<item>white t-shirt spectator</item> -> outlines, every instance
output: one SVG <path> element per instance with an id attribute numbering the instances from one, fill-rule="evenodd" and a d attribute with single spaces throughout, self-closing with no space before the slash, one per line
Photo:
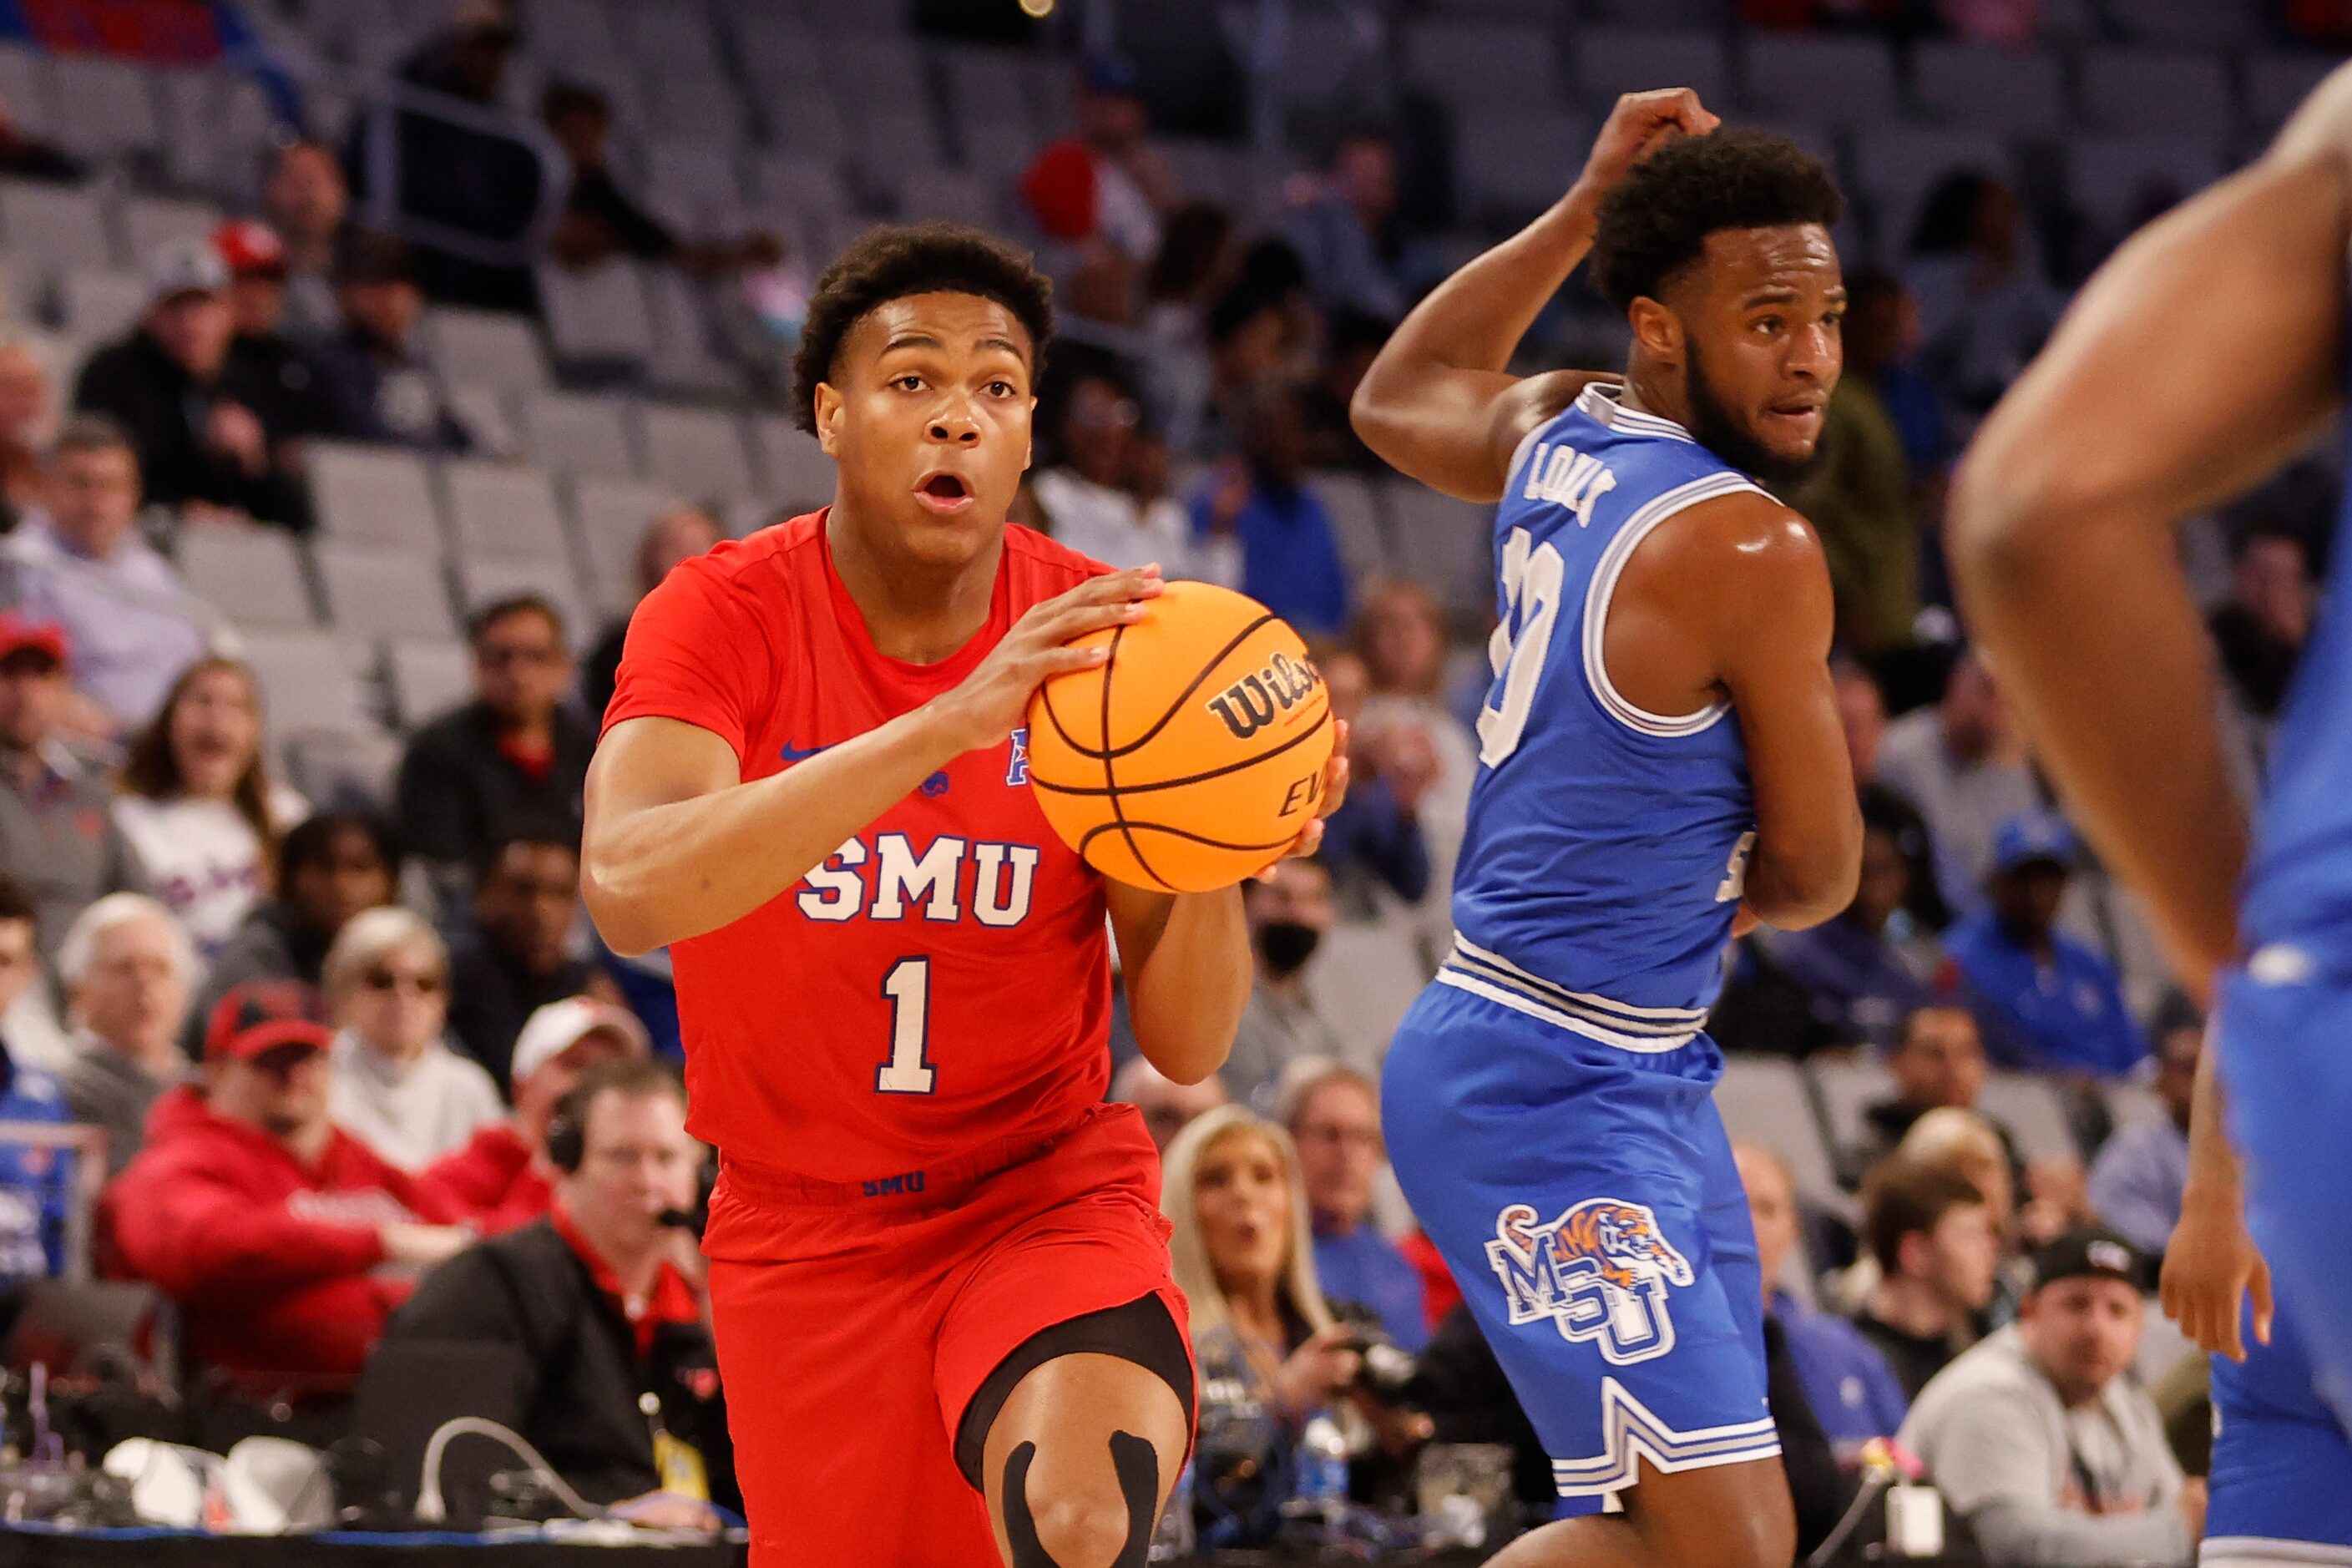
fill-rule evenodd
<path id="1" fill-rule="evenodd" d="M 262 846 L 253 827 L 230 802 L 191 797 L 163 800 L 126 795 L 116 799 L 111 812 L 146 887 L 183 924 L 206 965 L 262 894 Z M 298 793 L 282 788 L 272 791 L 270 808 L 274 822 L 287 826 L 307 816 L 308 805 Z"/>
<path id="2" fill-rule="evenodd" d="M 69 548 L 42 512 L 25 518 L 4 547 L 19 607 L 32 618 L 55 621 L 65 628 L 70 647 L 74 684 L 127 726 L 144 722 L 159 708 L 173 681 L 205 650 L 205 626 L 212 615 L 186 591 L 172 566 L 134 531 L 125 536 L 108 558 L 82 556 Z"/>
<path id="3" fill-rule="evenodd" d="M 503 1119 L 506 1113 L 494 1080 L 481 1066 L 436 1042 L 412 1061 L 397 1062 L 366 1047 L 348 1030 L 338 1033 L 331 1048 L 331 1110 L 333 1121 L 391 1163 L 414 1171 L 467 1144 L 480 1127 Z"/>
<path id="4" fill-rule="evenodd" d="M 1181 503 L 1164 497 L 1141 507 L 1129 493 L 1097 484 L 1067 468 L 1055 468 L 1039 474 L 1031 487 L 1058 543 L 1113 567 L 1126 569 L 1159 562 L 1167 578 L 1202 580 L 1231 587 L 1240 582 L 1241 558 L 1237 542 L 1230 538 L 1192 539 L 1189 512 Z"/>

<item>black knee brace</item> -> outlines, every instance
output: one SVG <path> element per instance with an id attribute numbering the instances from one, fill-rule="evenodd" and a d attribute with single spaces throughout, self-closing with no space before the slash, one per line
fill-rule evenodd
<path id="1" fill-rule="evenodd" d="M 1157 1519 L 1157 1456 L 1150 1440 L 1118 1430 L 1109 1438 L 1112 1458 L 1129 1514 L 1129 1536 L 1110 1568 L 1145 1568 Z M 1037 1446 L 1026 1440 L 1014 1447 L 1007 1457 L 1003 1480 L 1002 1505 L 1013 1568 L 1065 1568 L 1042 1546 L 1026 1496 L 1026 1481 Z"/>

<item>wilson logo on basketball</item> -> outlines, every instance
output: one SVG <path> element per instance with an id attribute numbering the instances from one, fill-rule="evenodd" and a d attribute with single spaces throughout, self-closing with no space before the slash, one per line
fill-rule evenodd
<path id="1" fill-rule="evenodd" d="M 1275 721 L 1278 712 L 1287 712 L 1310 695 L 1321 682 L 1321 677 L 1310 663 L 1276 652 L 1264 669 L 1242 679 L 1206 703 L 1236 739 L 1247 739 Z"/>

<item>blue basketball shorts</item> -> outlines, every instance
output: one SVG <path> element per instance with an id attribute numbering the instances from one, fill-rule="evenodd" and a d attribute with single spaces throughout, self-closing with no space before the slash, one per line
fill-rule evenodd
<path id="1" fill-rule="evenodd" d="M 2245 1325 L 2246 1363 L 2214 1358 L 2212 1385 L 2217 1427 L 2202 1568 L 2251 1568 L 2259 1563 L 2352 1564 L 2352 1168 L 2342 1153 L 2346 1129 L 2352 1126 L 2352 988 L 2309 980 L 2271 984 L 2235 972 L 2221 983 L 2213 1034 L 2235 1142 L 2247 1163 L 2249 1228 L 2272 1268 L 2276 1308 L 2271 1344 L 2258 1344 Z"/>
<path id="2" fill-rule="evenodd" d="M 1562 1497 L 1594 1500 L 1633 1485 L 1641 1464 L 1669 1472 L 1772 1458 L 1780 1447 L 1767 1405 L 1760 1273 L 1746 1199 L 1710 1091 L 1722 1068 L 1719 1051 L 1706 1037 L 1652 1055 L 1616 1047 L 1440 982 L 1423 992 L 1401 1025 L 1382 1072 L 1383 1119 L 1394 1170 L 1418 1219 L 1441 1253 L 1549 1454 Z"/>

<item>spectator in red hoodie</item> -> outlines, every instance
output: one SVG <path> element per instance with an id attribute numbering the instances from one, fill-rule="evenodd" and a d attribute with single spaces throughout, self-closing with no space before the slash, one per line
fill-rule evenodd
<path id="1" fill-rule="evenodd" d="M 100 1220 L 117 1271 L 154 1285 L 179 1308 L 190 1359 L 225 1372 L 243 1392 L 270 1398 L 341 1393 L 356 1376 L 386 1317 L 408 1294 L 418 1273 L 471 1244 L 457 1200 L 397 1168 L 333 1125 L 329 1113 L 328 1027 L 316 993 L 295 982 L 265 982 L 235 986 L 211 1012 L 205 1037 L 204 1090 L 180 1087 L 156 1103 L 142 1152 L 107 1191 Z"/>
<path id="2" fill-rule="evenodd" d="M 541 1005 L 531 1014 L 517 1039 L 512 1060 L 515 1110 L 509 1118 L 480 1128 L 467 1144 L 428 1168 L 424 1179 L 466 1204 L 485 1234 L 500 1234 L 546 1216 L 551 1210 L 557 1172 L 546 1157 L 546 1131 L 558 1104 L 588 1068 L 613 1058 L 650 1057 L 650 1040 L 645 1026 L 628 1011 L 583 995 Z"/>

